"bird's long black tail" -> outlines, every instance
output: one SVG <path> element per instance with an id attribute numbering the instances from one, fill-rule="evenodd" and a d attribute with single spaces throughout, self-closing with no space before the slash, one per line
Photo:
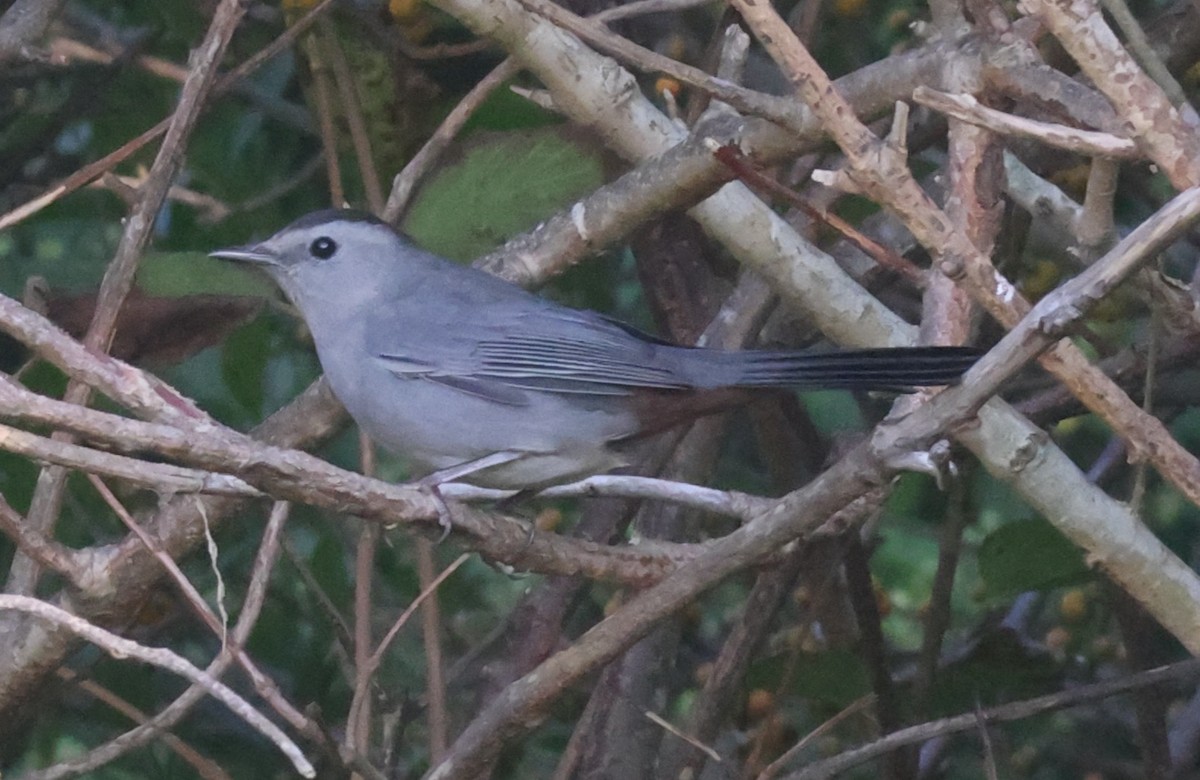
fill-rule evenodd
<path id="1" fill-rule="evenodd" d="M 697 383 L 700 388 L 717 386 L 818 388 L 864 390 L 898 390 L 922 386 L 954 385 L 983 353 L 973 347 L 922 347 L 846 350 L 823 352 L 756 350 L 708 353 L 706 358 L 711 361 L 714 356 L 719 355 L 715 362 L 708 362 L 710 369 Z"/>

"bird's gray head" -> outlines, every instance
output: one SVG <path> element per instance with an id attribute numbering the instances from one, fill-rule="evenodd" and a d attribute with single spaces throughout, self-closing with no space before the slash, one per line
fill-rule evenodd
<path id="1" fill-rule="evenodd" d="M 392 227 L 368 213 L 349 209 L 331 209 L 311 213 L 294 222 L 260 243 L 223 249 L 210 253 L 212 257 L 255 264 L 270 274 L 293 302 L 303 310 L 315 299 L 337 300 L 365 295 L 381 286 L 381 282 L 400 273 L 408 244 Z"/>

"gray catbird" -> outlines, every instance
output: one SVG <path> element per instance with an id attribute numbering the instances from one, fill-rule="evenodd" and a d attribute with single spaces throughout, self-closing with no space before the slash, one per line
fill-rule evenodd
<path id="1" fill-rule="evenodd" d="M 336 395 L 372 439 L 446 481 L 459 478 L 482 486 L 522 489 L 541 487 L 605 471 L 628 463 L 628 443 L 688 420 L 748 400 L 757 388 L 897 389 L 954 383 L 979 355 L 973 348 L 921 347 L 812 353 L 796 351 L 723 351 L 671 345 L 597 313 L 566 308 L 483 272 L 453 263 L 418 248 L 380 220 L 352 209 L 310 213 L 259 244 L 216 251 L 214 257 L 253 263 L 265 269 L 302 313 L 313 336 L 321 363 Z"/>

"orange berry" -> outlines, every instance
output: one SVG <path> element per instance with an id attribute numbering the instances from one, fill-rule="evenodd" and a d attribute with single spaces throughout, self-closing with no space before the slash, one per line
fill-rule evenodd
<path id="1" fill-rule="evenodd" d="M 751 690 L 746 699 L 746 715 L 748 720 L 752 722 L 758 722 L 775 711 L 776 707 L 774 696 L 771 692 L 764 689 L 759 688 Z"/>
<path id="2" fill-rule="evenodd" d="M 668 92 L 677 98 L 682 90 L 682 85 L 676 79 L 666 76 L 661 76 L 656 81 L 654 87 L 654 93 L 656 96 Z"/>
<path id="3" fill-rule="evenodd" d="M 1060 599 L 1059 612 L 1065 622 L 1070 623 L 1078 623 L 1086 617 L 1088 608 L 1086 595 L 1082 589 L 1075 588 L 1065 592 Z"/>

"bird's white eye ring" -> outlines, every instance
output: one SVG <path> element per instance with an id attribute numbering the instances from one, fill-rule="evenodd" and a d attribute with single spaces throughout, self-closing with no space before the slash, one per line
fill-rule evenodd
<path id="1" fill-rule="evenodd" d="M 336 253 L 338 246 L 334 240 L 326 236 L 322 236 L 313 240 L 309 247 L 310 254 L 319 259 L 327 259 L 331 257 Z"/>

